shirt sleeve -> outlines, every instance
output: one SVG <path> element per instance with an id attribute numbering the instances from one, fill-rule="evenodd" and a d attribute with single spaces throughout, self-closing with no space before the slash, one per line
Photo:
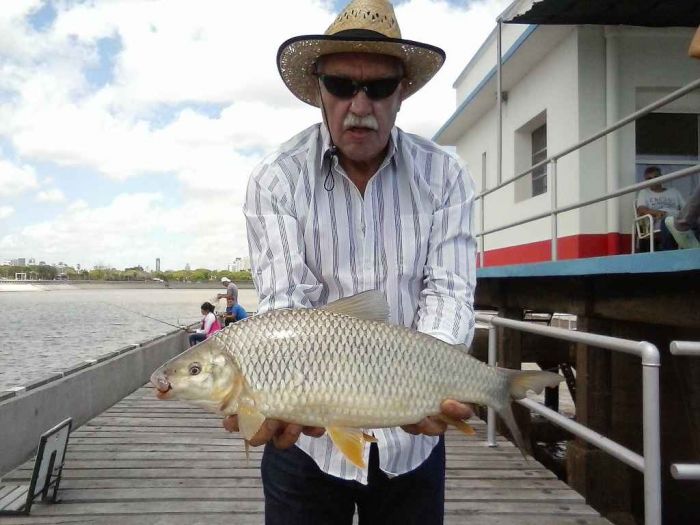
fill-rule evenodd
<path id="1" fill-rule="evenodd" d="M 259 168 L 252 175 L 248 184 L 244 209 L 250 252 L 250 259 L 253 278 L 259 297 L 258 313 L 281 308 L 311 307 L 319 297 L 322 286 L 305 263 L 305 250 L 302 230 L 295 215 L 293 202 L 294 194 L 288 182 L 280 172 L 280 168 L 273 164 Z"/>
<path id="2" fill-rule="evenodd" d="M 457 173 L 452 178 L 453 184 L 446 184 L 443 203 L 434 211 L 429 238 L 427 259 L 424 271 L 424 286 L 419 303 L 419 317 L 417 329 L 451 344 L 471 344 L 473 338 L 475 319 L 473 305 L 476 282 L 475 265 L 476 244 L 472 233 L 474 190 L 472 179 L 465 169 L 456 167 Z"/>

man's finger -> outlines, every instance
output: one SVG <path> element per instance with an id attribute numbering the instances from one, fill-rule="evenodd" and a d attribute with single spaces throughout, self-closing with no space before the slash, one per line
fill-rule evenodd
<path id="1" fill-rule="evenodd" d="M 325 434 L 325 428 L 321 427 L 312 427 L 306 426 L 302 428 L 302 433 L 308 436 L 317 438 L 320 437 Z"/>
<path id="2" fill-rule="evenodd" d="M 280 428 L 276 435 L 273 438 L 273 442 L 276 447 L 280 449 L 285 449 L 290 447 L 296 443 L 302 431 L 302 426 L 295 424 L 288 424 L 285 426 Z"/>
<path id="3" fill-rule="evenodd" d="M 223 419 L 223 425 L 226 430 L 230 432 L 239 432 L 238 420 L 236 415 L 229 415 Z"/>
<path id="4" fill-rule="evenodd" d="M 445 400 L 441 405 L 441 412 L 445 415 L 453 419 L 460 420 L 468 419 L 474 415 L 473 405 L 467 403 L 463 403 L 453 400 Z"/>

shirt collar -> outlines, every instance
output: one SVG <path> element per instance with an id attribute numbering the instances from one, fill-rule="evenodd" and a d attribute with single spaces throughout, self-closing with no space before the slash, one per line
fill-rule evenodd
<path id="1" fill-rule="evenodd" d="M 323 164 L 327 153 L 330 149 L 331 145 L 330 138 L 330 134 L 326 125 L 322 122 L 320 126 L 321 144 L 319 160 L 321 166 Z M 388 152 L 384 160 L 380 165 L 380 169 L 390 161 L 396 153 L 397 149 L 398 135 L 398 128 L 394 125 L 390 133 Z"/>

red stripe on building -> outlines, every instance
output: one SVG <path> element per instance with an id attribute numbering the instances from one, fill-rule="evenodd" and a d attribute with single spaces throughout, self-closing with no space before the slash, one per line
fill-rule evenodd
<path id="1" fill-rule="evenodd" d="M 583 234 L 559 238 L 558 243 L 558 260 L 584 258 L 631 253 L 631 238 L 630 234 L 609 233 L 607 234 Z M 485 251 L 483 266 L 496 266 L 551 261 L 551 241 L 540 241 L 538 242 Z"/>

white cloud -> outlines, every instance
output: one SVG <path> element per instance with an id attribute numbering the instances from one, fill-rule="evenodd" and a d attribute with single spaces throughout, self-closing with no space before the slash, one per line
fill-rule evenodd
<path id="1" fill-rule="evenodd" d="M 25 16 L 42 6 L 41 0 L 16 0 L 0 9 L 0 139 L 10 144 L 22 165 L 0 160 L 0 198 L 39 189 L 35 166 L 41 164 L 41 179 L 66 190 L 46 189 L 36 195 L 40 202 L 71 201 L 68 207 L 50 220 L 32 224 L 29 212 L 24 227 L 0 238 L 0 247 L 17 255 L 32 253 L 41 258 L 71 260 L 84 256 L 83 265 L 101 260 L 116 265 L 146 264 L 157 256 L 179 264 L 225 267 L 233 258 L 248 253 L 241 209 L 246 180 L 260 157 L 305 127 L 321 119 L 319 110 L 298 101 L 288 92 L 279 77 L 275 61 L 277 47 L 285 39 L 298 34 L 322 33 L 333 19 L 332 4 L 329 0 L 259 0 L 255 2 L 160 0 L 63 1 L 54 4 L 58 12 L 54 24 L 39 33 L 30 27 Z M 508 4 L 506 0 L 485 0 L 460 8 L 441 0 L 410 0 L 395 7 L 404 37 L 437 45 L 447 50 L 448 61 L 432 82 L 405 103 L 397 122 L 403 129 L 430 137 L 455 109 L 452 83 L 493 26 L 496 15 Z M 97 205 L 85 193 L 77 201 L 61 178 L 73 168 L 134 187 L 158 173 L 163 189 L 157 194 L 138 190 L 120 195 L 107 205 Z M 93 84 L 89 72 L 100 68 L 100 40 L 114 38 L 120 47 L 111 71 L 100 70 L 103 85 Z M 36 246 L 45 247 L 42 255 L 35 252 Z M 52 173 L 50 166 L 63 167 Z"/>
<path id="2" fill-rule="evenodd" d="M 0 206 L 0 219 L 4 219 L 12 215 L 15 211 L 13 207 L 9 206 Z"/>
<path id="3" fill-rule="evenodd" d="M 38 186 L 37 179 L 33 168 L 29 165 L 17 166 L 9 162 L 0 159 L 0 197 L 4 197 L 17 195 L 35 188 Z"/>
<path id="4" fill-rule="evenodd" d="M 52 203 L 59 203 L 65 201 L 65 195 L 61 190 L 53 188 L 55 189 L 44 190 L 37 193 L 36 198 L 37 202 Z"/>

